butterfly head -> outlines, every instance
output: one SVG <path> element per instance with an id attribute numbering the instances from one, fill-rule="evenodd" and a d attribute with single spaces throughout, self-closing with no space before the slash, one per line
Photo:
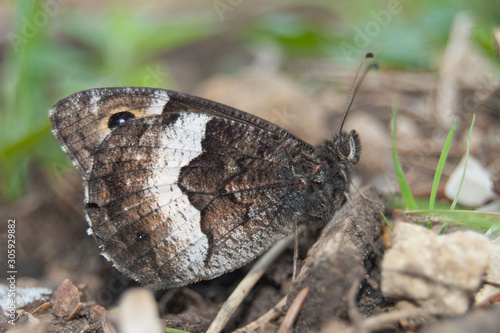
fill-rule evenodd
<path id="1" fill-rule="evenodd" d="M 375 63 L 366 68 L 359 80 L 358 79 L 358 75 L 365 62 L 368 58 L 373 58 L 373 54 L 371 52 L 366 54 L 357 71 L 354 79 L 350 94 L 349 95 L 340 124 L 339 134 L 333 138 L 333 146 L 334 154 L 337 158 L 337 161 L 341 162 L 348 170 L 352 164 L 356 164 L 359 160 L 361 149 L 360 141 L 357 133 L 354 129 L 349 133 L 343 132 L 342 129 L 348 113 L 352 104 L 357 91 L 359 88 L 369 70 L 373 68 L 379 68 Z"/>
<path id="2" fill-rule="evenodd" d="M 316 151 L 320 160 L 319 166 L 314 172 L 312 176 L 312 182 L 322 188 L 319 200 L 325 203 L 325 207 L 330 207 L 330 211 L 324 215 L 324 221 L 327 221 L 333 215 L 334 211 L 338 209 L 344 204 L 347 199 L 346 193 L 349 192 L 349 188 L 351 181 L 351 166 L 359 161 L 361 149 L 361 145 L 359 137 L 356 131 L 352 130 L 350 133 L 342 132 L 323 144 L 316 147 Z"/>
<path id="3" fill-rule="evenodd" d="M 352 130 L 350 133 L 342 132 L 337 136 L 333 137 L 333 145 L 331 146 L 332 152 L 337 158 L 337 160 L 346 164 L 351 165 L 356 164 L 359 160 L 361 150 L 361 146 L 359 137 L 356 131 Z"/>

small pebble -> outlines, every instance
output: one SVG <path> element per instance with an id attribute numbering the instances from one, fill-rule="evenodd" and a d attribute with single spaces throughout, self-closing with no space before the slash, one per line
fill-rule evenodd
<path id="1" fill-rule="evenodd" d="M 492 188 L 492 183 L 490 175 L 482 166 L 479 161 L 470 155 L 468 160 L 465 178 L 460 193 L 458 201 L 459 204 L 470 207 L 478 207 L 493 199 L 494 195 Z M 448 199 L 454 200 L 461 181 L 465 162 L 465 158 L 462 159 L 457 167 L 450 176 L 446 184 L 445 190 L 445 194 Z"/>

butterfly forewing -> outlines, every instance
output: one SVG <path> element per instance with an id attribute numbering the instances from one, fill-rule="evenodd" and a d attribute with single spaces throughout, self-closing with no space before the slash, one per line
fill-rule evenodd
<path id="1" fill-rule="evenodd" d="M 293 139 L 243 123 L 207 114 L 190 112 L 171 112 L 163 115 L 131 120 L 112 131 L 95 150 L 92 169 L 88 184 L 88 216 L 92 231 L 102 246 L 104 252 L 117 265 L 143 283 L 155 287 L 177 285 L 219 275 L 249 262 L 281 237 L 290 234 L 292 207 L 285 206 L 292 201 L 291 196 L 298 196 L 304 186 L 300 178 L 293 175 L 291 161 L 300 157 L 302 151 L 295 148 Z"/>
<path id="2" fill-rule="evenodd" d="M 117 113 L 125 111 L 132 112 L 136 117 L 140 117 L 162 113 L 162 109 L 169 99 L 167 91 L 159 89 L 127 87 L 128 88 L 111 88 L 91 89 L 76 93 L 65 98 L 51 108 L 50 115 L 53 131 L 65 151 L 70 157 L 75 165 L 81 170 L 84 177 L 91 164 L 92 155 L 97 145 L 109 134 L 110 130 L 108 126 L 110 117 Z"/>
<path id="3" fill-rule="evenodd" d="M 55 135 L 72 160 L 83 172 L 86 212 L 91 231 L 102 248 L 102 253 L 120 269 L 144 284 L 156 288 L 177 286 L 217 276 L 248 263 L 279 239 L 292 233 L 294 217 L 300 225 L 307 221 L 324 222 L 332 216 L 336 206 L 343 203 L 351 163 L 336 155 L 335 143 L 330 142 L 320 147 L 313 147 L 273 124 L 238 110 L 207 100 L 166 90 L 128 87 L 92 89 L 71 95 L 55 105 L 50 113 Z"/>

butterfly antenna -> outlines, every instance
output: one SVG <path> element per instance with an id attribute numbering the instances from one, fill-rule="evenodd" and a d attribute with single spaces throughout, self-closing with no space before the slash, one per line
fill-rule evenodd
<path id="1" fill-rule="evenodd" d="M 365 56 L 359 66 L 353 81 L 350 93 L 347 101 L 344 110 L 339 131 L 339 137 L 341 132 L 347 115 L 353 102 L 355 95 L 366 75 L 370 69 L 379 67 L 375 64 L 371 64 L 363 73 L 360 79 L 358 81 L 357 79 L 362 67 L 368 58 L 373 58 L 373 53 L 369 52 Z"/>

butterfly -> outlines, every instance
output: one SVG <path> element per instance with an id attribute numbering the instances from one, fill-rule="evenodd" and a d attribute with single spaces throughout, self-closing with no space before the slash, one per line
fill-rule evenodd
<path id="1" fill-rule="evenodd" d="M 102 255 L 112 262 L 116 268 L 146 286 L 154 289 L 169 288 L 216 277 L 240 267 L 253 260 L 280 239 L 293 234 L 295 220 L 299 227 L 308 224 L 320 226 L 326 223 L 345 202 L 349 186 L 352 165 L 358 163 L 361 147 L 357 131 L 343 132 L 315 147 L 274 124 L 245 112 L 202 98 L 163 89 L 136 87 L 90 89 L 72 94 L 51 107 L 50 116 L 53 133 L 82 175 L 84 188 L 84 210 L 90 231 L 101 248 Z"/>

